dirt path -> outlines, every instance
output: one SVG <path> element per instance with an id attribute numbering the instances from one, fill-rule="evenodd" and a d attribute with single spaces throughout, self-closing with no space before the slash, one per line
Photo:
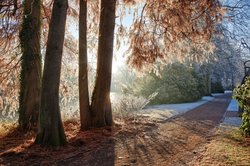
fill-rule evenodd
<path id="1" fill-rule="evenodd" d="M 133 165 L 185 165 L 190 161 L 198 154 L 200 149 L 202 145 L 210 141 L 210 137 L 212 130 L 221 120 L 230 100 L 230 95 L 226 95 L 217 97 L 212 101 L 207 103 L 184 114 L 171 119 L 165 121 L 160 124 L 158 128 L 149 132 L 137 134 L 132 140 L 130 139 L 118 143 L 116 149 L 117 149 L 118 157 L 115 161 L 116 165 L 132 165 L 131 163 L 128 163 L 129 159 L 137 164 Z M 123 158 L 119 158 L 120 155 Z"/>
<path id="2" fill-rule="evenodd" d="M 210 141 L 213 130 L 220 122 L 229 103 L 231 97 L 229 94 L 217 97 L 213 100 L 184 114 L 155 124 L 146 122 L 144 123 L 131 124 L 126 131 L 118 127 L 113 132 L 107 131 L 110 129 L 104 129 L 96 131 L 93 137 L 93 132 L 81 133 L 81 132 L 73 134 L 72 131 L 67 131 L 68 134 L 69 144 L 66 148 L 56 150 L 45 150 L 35 145 L 29 146 L 18 152 L 14 149 L 0 153 L 0 163 L 14 165 L 73 165 L 108 166 L 117 165 L 122 166 L 137 165 L 152 166 L 157 165 L 161 166 L 174 165 L 187 165 L 199 155 L 200 149 L 206 145 Z"/>

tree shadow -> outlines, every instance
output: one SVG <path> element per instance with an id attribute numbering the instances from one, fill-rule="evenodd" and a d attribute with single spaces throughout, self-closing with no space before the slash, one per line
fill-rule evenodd
<path id="1" fill-rule="evenodd" d="M 110 128 L 93 129 L 83 132 L 79 131 L 79 124 L 74 124 L 66 126 L 66 133 L 68 141 L 67 146 L 58 148 L 48 148 L 34 145 L 32 141 L 32 136 L 23 137 L 19 135 L 11 134 L 1 139 L 1 145 L 5 141 L 4 149 L 1 148 L 0 155 L 0 164 L 7 165 L 30 165 L 70 165 L 103 166 L 126 165 L 185 165 L 187 161 L 192 159 L 196 154 L 196 150 L 202 145 L 207 142 L 208 134 L 221 120 L 226 104 L 222 105 L 225 100 L 221 97 L 222 100 L 215 100 L 213 104 L 216 107 L 210 107 L 211 102 L 207 105 L 201 106 L 193 110 L 181 115 L 158 123 L 160 125 L 143 122 L 136 123 L 128 122 L 124 130 L 121 126 Z M 205 110 L 206 117 L 200 112 Z M 6 145 L 11 139 L 13 144 Z M 14 144 L 12 139 L 17 140 Z M 221 110 L 214 110 L 218 107 Z M 31 142 L 26 142 L 28 138 Z M 217 114 L 215 117 L 212 113 Z"/>
<path id="2" fill-rule="evenodd" d="M 210 135 L 212 130 L 219 124 L 229 103 L 230 99 L 230 95 L 223 95 L 225 96 L 216 97 L 216 100 L 207 103 L 181 115 L 176 116 L 166 120 L 160 121 L 160 128 L 154 127 L 149 130 L 145 132 L 139 132 L 139 128 L 137 133 L 130 138 L 117 140 L 120 142 L 115 144 L 121 146 L 114 149 L 120 149 L 123 153 L 118 152 L 116 158 L 116 162 L 119 165 L 129 165 L 132 163 L 142 165 L 186 165 L 189 160 L 196 155 L 198 149 L 202 146 L 210 141 L 211 139 Z M 118 156 L 121 155 L 121 158 Z M 157 132 L 161 132 L 160 134 Z"/>
<path id="3" fill-rule="evenodd" d="M 21 131 L 18 127 L 11 129 L 7 134 L 1 137 L 0 138 L 0 165 L 4 163 L 11 163 L 13 158 L 17 158 L 22 150 L 25 149 L 30 146 L 31 143 L 32 145 L 35 136 L 35 132 L 33 131 L 27 132 L 25 133 Z"/>
<path id="4" fill-rule="evenodd" d="M 24 143 L 33 138 L 34 138 L 35 134 L 35 132 L 33 131 L 29 131 L 31 132 L 24 133 L 17 127 L 12 129 L 7 133 L 7 134 L 1 137 L 0 138 L 0 154 L 8 152 L 9 150 L 19 146 L 20 145 L 24 144 Z"/>
<path id="5" fill-rule="evenodd" d="M 93 129 L 86 131 L 79 131 L 75 136 L 68 140 L 68 146 L 73 147 L 71 148 L 75 149 L 75 154 L 71 154 L 71 155 L 64 158 L 63 158 L 57 162 L 57 165 L 65 165 L 65 166 L 69 165 L 73 165 L 100 166 L 113 166 L 115 163 L 115 140 L 114 140 L 112 128 L 108 127 L 107 128 Z"/>
<path id="6" fill-rule="evenodd" d="M 76 135 L 72 134 L 73 133 L 68 134 L 68 142 L 67 146 L 55 148 L 51 147 L 43 147 L 34 144 L 35 134 L 26 136 L 17 130 L 10 133 L 4 137 L 0 139 L 1 143 L 0 160 L 0 165 L 92 165 L 106 165 L 110 166 L 114 165 L 114 144 L 112 136 L 112 132 L 106 128 L 100 129 L 94 129 L 89 131 L 83 132 L 79 131 Z M 78 126 L 77 130 L 80 128 Z"/>

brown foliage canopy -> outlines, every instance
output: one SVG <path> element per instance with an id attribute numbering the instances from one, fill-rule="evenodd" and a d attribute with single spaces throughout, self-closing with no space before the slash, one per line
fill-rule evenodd
<path id="1" fill-rule="evenodd" d="M 135 20 L 129 34 L 130 40 L 130 53 L 128 61 L 131 66 L 137 69 L 142 69 L 148 64 L 152 64 L 160 59 L 166 61 L 169 56 L 174 53 L 177 55 L 182 55 L 185 51 L 183 44 L 203 44 L 211 39 L 212 34 L 216 31 L 216 25 L 222 18 L 224 12 L 218 0 L 188 0 L 190 1 L 182 0 L 147 0 L 142 8 L 140 13 Z"/>

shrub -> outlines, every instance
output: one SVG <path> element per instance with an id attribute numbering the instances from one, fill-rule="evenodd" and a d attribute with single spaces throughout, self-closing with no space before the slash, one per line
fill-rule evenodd
<path id="1" fill-rule="evenodd" d="M 175 63 L 170 65 L 165 66 L 160 72 L 160 77 L 154 73 L 149 73 L 142 77 L 135 80 L 134 84 L 126 87 L 123 91 L 127 93 L 130 93 L 137 96 L 142 96 L 146 98 L 152 94 L 156 92 L 158 93 L 153 100 L 151 100 L 149 104 L 157 104 L 174 103 L 191 102 L 200 99 L 204 94 L 205 89 L 203 78 L 197 74 L 192 67 L 179 63 Z"/>
<path id="2" fill-rule="evenodd" d="M 123 94 L 119 95 L 115 94 L 112 94 L 111 97 L 112 105 L 112 109 L 115 117 L 116 117 L 123 120 L 126 119 L 133 117 L 134 118 L 140 110 L 144 108 L 156 95 L 157 94 L 153 94 L 148 97 L 150 98 L 146 98 L 139 96 L 134 96 L 130 94 Z"/>
<path id="3" fill-rule="evenodd" d="M 244 111 L 242 115 L 242 120 L 243 122 L 241 126 L 241 129 L 245 137 L 250 137 L 250 77 L 249 77 L 245 80 L 247 81 L 243 84 L 234 89 L 234 93 L 233 97 L 237 100 L 239 105 Z"/>

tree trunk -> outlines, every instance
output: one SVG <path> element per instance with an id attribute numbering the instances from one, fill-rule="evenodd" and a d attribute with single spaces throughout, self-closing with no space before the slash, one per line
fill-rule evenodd
<path id="1" fill-rule="evenodd" d="M 66 19 L 68 4 L 68 0 L 54 0 L 52 12 L 51 22 L 50 22 L 48 38 L 47 47 L 45 58 L 44 72 L 43 75 L 42 82 L 41 101 L 41 105 L 39 115 L 39 127 L 38 134 L 36 138 L 36 143 L 44 145 L 58 146 L 66 144 L 66 139 L 62 122 L 61 117 L 59 103 L 59 88 L 60 80 L 61 66 L 63 47 L 64 40 Z"/>
<path id="2" fill-rule="evenodd" d="M 91 113 L 93 114 L 92 125 L 94 127 L 100 127 L 108 125 L 112 125 L 112 117 L 110 97 L 110 93 L 111 79 L 112 69 L 113 47 L 114 36 L 115 20 L 115 16 L 116 0 L 101 0 L 101 12 L 99 28 L 98 54 L 97 65 L 97 70 L 96 81 L 92 97 Z"/>
<path id="3" fill-rule="evenodd" d="M 24 8 L 22 28 L 19 35 L 22 52 L 21 63 L 20 87 L 19 106 L 19 125 L 21 129 L 26 130 L 35 127 L 37 123 L 38 119 L 38 115 L 40 99 L 40 94 L 41 72 L 41 55 L 40 48 L 41 14 L 41 4 L 40 0 L 24 0 Z"/>
<path id="4" fill-rule="evenodd" d="M 209 73 L 206 73 L 205 77 L 206 85 L 206 94 L 204 95 L 208 96 L 211 95 L 211 77 Z"/>
<path id="5" fill-rule="evenodd" d="M 87 50 L 87 0 L 80 0 L 79 23 L 79 79 L 78 77 L 79 85 L 79 94 L 80 110 L 80 114 L 81 130 L 85 130 L 89 129 L 91 124 L 89 123 L 91 122 L 90 115 L 89 100 L 88 81 L 88 69 Z"/>

